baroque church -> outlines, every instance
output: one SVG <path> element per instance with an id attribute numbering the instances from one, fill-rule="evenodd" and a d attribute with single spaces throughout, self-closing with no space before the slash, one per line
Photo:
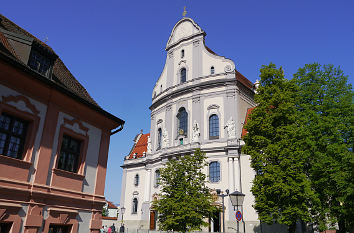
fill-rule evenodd
<path id="1" fill-rule="evenodd" d="M 215 193 L 221 193 L 239 191 L 245 194 L 243 205 L 243 220 L 240 224 L 240 232 L 261 232 L 257 214 L 253 207 L 254 198 L 250 190 L 255 172 L 250 166 L 250 156 L 241 153 L 241 148 L 244 144 L 241 138 L 243 134 L 247 133 L 243 128 L 248 113 L 255 107 L 254 96 L 257 85 L 252 83 L 237 70 L 233 61 L 217 54 L 205 45 L 205 32 L 192 18 L 184 17 L 173 27 L 166 46 L 166 60 L 163 70 L 152 91 L 151 118 L 151 126 L 150 133 L 144 134 L 142 132 L 135 137 L 133 148 L 125 158 L 122 166 L 123 170 L 121 198 L 120 206 L 125 208 L 124 219 L 125 228 L 132 229 L 158 230 L 157 214 L 151 206 L 153 201 L 157 196 L 160 190 L 158 182 L 160 175 L 160 170 L 169 159 L 186 154 L 192 154 L 197 147 L 206 153 L 208 165 L 204 170 L 207 175 L 208 185 L 214 193 L 215 197 L 215 205 L 222 207 L 222 199 Z M 208 219 L 210 223 L 209 229 L 202 230 L 212 232 L 236 232 L 235 211 L 227 195 L 224 201 L 224 211 Z"/>

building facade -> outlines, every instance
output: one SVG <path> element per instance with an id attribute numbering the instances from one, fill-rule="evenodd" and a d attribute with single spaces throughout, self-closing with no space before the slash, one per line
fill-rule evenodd
<path id="1" fill-rule="evenodd" d="M 123 128 L 124 121 L 103 110 L 92 98 L 66 67 L 62 61 L 50 47 L 5 17 L 0 14 L 0 233 L 76 233 L 99 232 L 102 222 L 102 208 L 105 204 L 104 189 L 110 136 Z"/>
<path id="2" fill-rule="evenodd" d="M 162 72 L 152 92 L 151 117 L 151 126 L 150 133 L 146 134 L 140 133 L 134 140 L 133 150 L 125 158 L 123 167 L 121 206 L 126 208 L 124 222 L 127 228 L 158 230 L 156 219 L 157 214 L 151 207 L 151 203 L 160 191 L 158 183 L 159 175 L 159 170 L 170 158 L 191 153 L 198 147 L 207 154 L 208 165 L 204 171 L 208 176 L 208 185 L 215 194 L 218 189 L 224 193 L 227 189 L 231 192 L 238 190 L 245 194 L 245 199 L 243 205 L 243 220 L 240 224 L 240 232 L 260 232 L 260 225 L 257 214 L 253 208 L 254 198 L 250 191 L 255 172 L 250 166 L 250 156 L 240 153 L 243 142 L 241 138 L 244 124 L 248 110 L 255 107 L 254 97 L 255 85 L 246 78 L 237 70 L 233 61 L 218 55 L 205 45 L 205 39 L 206 34 L 191 18 L 183 17 L 173 28 L 166 46 L 166 61 Z M 210 218 L 210 227 L 204 231 L 218 232 L 222 231 L 224 223 L 226 232 L 234 232 L 236 228 L 235 211 L 228 197 L 225 197 L 225 212 Z M 222 206 L 222 198 L 215 199 L 215 204 Z M 222 220 L 224 216 L 225 224 Z"/>

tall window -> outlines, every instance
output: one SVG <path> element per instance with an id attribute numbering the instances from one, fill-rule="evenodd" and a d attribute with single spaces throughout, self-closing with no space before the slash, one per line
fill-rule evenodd
<path id="1" fill-rule="evenodd" d="M 134 180 L 134 185 L 137 186 L 139 185 L 139 176 L 140 175 L 136 174 Z"/>
<path id="2" fill-rule="evenodd" d="M 211 74 L 214 74 L 215 72 L 214 66 L 211 66 L 210 71 Z"/>
<path id="3" fill-rule="evenodd" d="M 177 113 L 178 123 L 178 134 L 181 135 L 186 135 L 187 133 L 188 125 L 187 120 L 188 122 L 188 114 L 185 109 L 186 108 L 180 108 L 178 114 Z"/>
<path id="4" fill-rule="evenodd" d="M 182 68 L 180 71 L 180 82 L 182 83 L 186 82 L 186 68 Z"/>
<path id="5" fill-rule="evenodd" d="M 134 198 L 133 200 L 132 213 L 136 214 L 138 209 L 138 202 L 137 198 Z"/>
<path id="6" fill-rule="evenodd" d="M 158 141 L 157 150 L 161 149 L 162 143 L 162 130 L 160 127 L 158 130 L 157 140 L 158 138 L 157 143 Z"/>
<path id="7" fill-rule="evenodd" d="M 215 114 L 214 114 L 209 117 L 209 138 L 212 139 L 218 139 L 219 137 L 219 119 L 217 115 Z"/>
<path id="8" fill-rule="evenodd" d="M 218 162 L 211 162 L 209 165 L 209 178 L 210 182 L 218 182 L 220 179 L 220 163 Z"/>
<path id="9" fill-rule="evenodd" d="M 182 48 L 181 53 L 181 58 L 184 58 L 185 52 Z"/>
<path id="10" fill-rule="evenodd" d="M 80 152 L 81 142 L 67 135 L 64 135 L 63 138 L 60 153 L 59 159 L 57 167 L 58 169 L 65 170 L 71 172 L 77 172 L 80 155 Z"/>
<path id="11" fill-rule="evenodd" d="M 0 154 L 3 155 L 14 158 L 21 158 L 22 156 L 26 134 L 26 131 L 28 123 L 22 120 L 12 116 L 3 113 L 0 117 Z"/>
<path id="12" fill-rule="evenodd" d="M 155 187 L 158 187 L 159 186 L 160 176 L 160 171 L 158 168 L 155 172 Z"/>

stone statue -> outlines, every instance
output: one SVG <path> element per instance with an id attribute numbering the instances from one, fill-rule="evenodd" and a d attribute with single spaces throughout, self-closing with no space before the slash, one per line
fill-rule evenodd
<path id="1" fill-rule="evenodd" d="M 162 148 L 166 148 L 169 147 L 169 142 L 168 133 L 166 129 L 167 128 L 164 128 L 162 134 Z"/>
<path id="2" fill-rule="evenodd" d="M 152 148 L 151 139 L 149 135 L 147 140 L 148 140 L 147 148 L 147 152 L 148 154 L 152 153 Z"/>
<path id="3" fill-rule="evenodd" d="M 234 120 L 233 120 L 231 116 L 230 118 L 227 122 L 225 127 L 223 128 L 227 128 L 228 138 L 229 139 L 235 139 L 236 137 L 236 129 Z"/>
<path id="4" fill-rule="evenodd" d="M 200 132 L 199 126 L 197 122 L 195 120 L 193 126 L 192 142 L 199 142 Z"/>

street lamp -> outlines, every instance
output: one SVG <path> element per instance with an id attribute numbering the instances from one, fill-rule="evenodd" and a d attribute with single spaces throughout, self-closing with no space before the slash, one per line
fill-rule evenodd
<path id="1" fill-rule="evenodd" d="M 125 212 L 125 207 L 121 207 L 122 221 L 121 225 L 123 225 L 124 214 Z"/>
<path id="2" fill-rule="evenodd" d="M 238 207 L 241 206 L 242 206 L 244 200 L 245 194 L 242 193 L 238 191 L 236 191 L 230 194 L 229 195 L 231 202 L 234 207 L 234 210 L 236 205 L 236 207 L 238 212 Z M 239 233 L 239 222 L 237 219 L 237 233 Z M 243 215 L 242 218 L 243 223 L 244 223 L 243 219 Z M 244 227 L 245 229 L 245 224 Z"/>
<path id="3" fill-rule="evenodd" d="M 222 194 L 221 190 L 220 189 L 216 189 L 217 195 L 221 197 L 222 197 L 222 202 L 223 218 L 223 233 L 225 233 L 225 212 L 224 197 L 225 197 L 229 195 L 229 190 L 227 189 L 225 190 L 226 194 Z"/>

